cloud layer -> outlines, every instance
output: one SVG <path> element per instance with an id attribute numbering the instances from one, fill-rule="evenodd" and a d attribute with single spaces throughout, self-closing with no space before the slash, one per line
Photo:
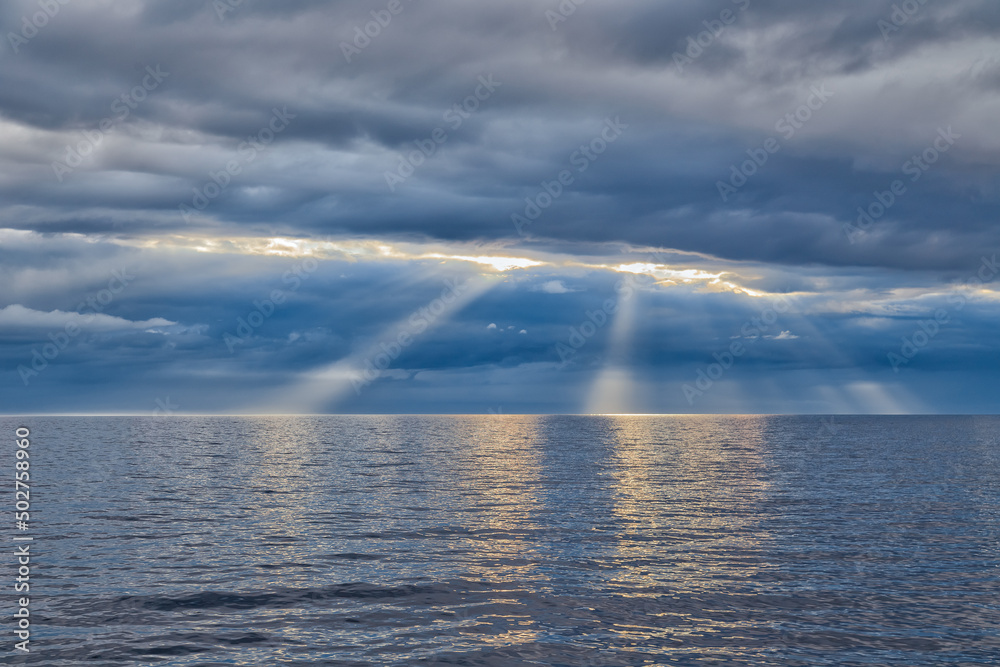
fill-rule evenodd
<path id="1" fill-rule="evenodd" d="M 766 0 L 464 3 L 368 2 L 104 2 L 83 3 L 8 2 L 0 10 L 0 146 L 0 365 L 6 411 L 150 410 L 165 396 L 189 410 L 488 411 L 572 412 L 623 403 L 610 395 L 628 391 L 634 411 L 993 411 L 997 295 L 989 267 L 1000 242 L 1000 54 L 1000 7 L 986 0 L 787 3 Z M 483 281 L 431 318 L 425 313 L 449 281 Z M 51 335 L 91 313 L 57 357 L 36 360 Z M 744 336 L 744 326 L 787 297 L 793 305 L 765 329 Z M 747 346 L 718 377 L 696 382 L 724 365 L 734 340 Z M 396 355 L 381 351 L 403 331 L 413 337 Z M 116 270 L 136 276 L 106 300 Z"/>

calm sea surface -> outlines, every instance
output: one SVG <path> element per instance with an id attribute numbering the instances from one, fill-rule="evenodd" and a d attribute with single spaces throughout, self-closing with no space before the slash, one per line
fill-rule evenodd
<path id="1" fill-rule="evenodd" d="M 0 663 L 13 664 L 13 477 L 14 428 L 31 428 L 32 642 L 27 665 L 568 665 L 987 665 L 1000 661 L 1000 417 L 668 417 L 375 416 L 371 417 L 161 418 L 1 418 L 8 483 L 7 582 L 1 587 L 5 629 Z"/>

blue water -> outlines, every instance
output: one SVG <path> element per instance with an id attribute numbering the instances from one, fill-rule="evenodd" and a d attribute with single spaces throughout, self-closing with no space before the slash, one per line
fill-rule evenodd
<path id="1" fill-rule="evenodd" d="M 11 481 L 15 426 L 32 430 L 32 642 L 26 665 L 90 665 L 972 665 L 995 664 L 1000 653 L 1000 546 L 1000 417 L 479 417 L 364 417 L 164 418 L 1 418 Z M 7 621 L 1 662 L 13 664 L 13 624 Z M 3 604 L 12 614 L 17 595 L 5 584 Z"/>

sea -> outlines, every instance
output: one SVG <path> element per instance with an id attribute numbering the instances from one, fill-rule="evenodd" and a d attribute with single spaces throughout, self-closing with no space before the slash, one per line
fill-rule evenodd
<path id="1" fill-rule="evenodd" d="M 209 666 L 333 665 L 602 666 L 693 665 L 855 666 L 984 665 L 1000 663 L 1000 416 L 541 416 L 0 417 L 7 485 L 5 577 L 0 592 L 4 615 L 0 664 Z M 30 517 L 20 529 L 14 524 L 17 428 L 30 430 Z M 30 545 L 29 652 L 17 649 L 17 548 Z"/>

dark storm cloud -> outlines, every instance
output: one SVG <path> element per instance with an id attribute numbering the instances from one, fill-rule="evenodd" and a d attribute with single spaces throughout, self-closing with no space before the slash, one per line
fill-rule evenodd
<path id="1" fill-rule="evenodd" d="M 984 49 L 1000 27 L 1000 10 L 987 2 L 926 3 L 889 32 L 895 3 L 686 2 L 587 3 L 550 26 L 557 3 L 515 2 L 486 7 L 455 2 L 401 3 L 401 11 L 347 63 L 343 48 L 385 3 L 258 3 L 247 1 L 220 15 L 212 2 L 66 4 L 26 43 L 8 49 L 0 76 L 0 116 L 31 131 L 7 148 L 16 158 L 3 164 L 4 224 L 18 228 L 108 232 L 107 218 L 118 217 L 134 233 L 183 225 L 172 213 L 282 107 L 296 115 L 284 133 L 203 213 L 222 226 L 275 226 L 292 233 L 426 234 L 438 238 L 517 238 L 509 217 L 563 168 L 573 151 L 596 136 L 605 117 L 620 116 L 631 128 L 530 230 L 541 239 L 640 242 L 737 258 L 788 263 L 956 268 L 975 259 L 975 248 L 997 243 L 997 135 L 983 115 L 996 105 L 997 61 Z M 895 156 L 898 165 L 932 139 L 934 128 L 953 124 L 967 138 L 860 248 L 838 239 L 842 227 L 891 174 L 890 166 L 870 164 L 869 154 Z M 717 197 L 717 184 L 769 135 L 775 122 L 802 103 L 810 85 L 826 81 L 835 89 L 835 98 L 728 202 Z M 148 65 L 170 73 L 62 184 L 51 176 L 52 164 L 111 113 L 112 102 L 141 83 Z M 448 130 L 447 142 L 390 198 L 384 175 L 438 127 Z M 450 128 L 443 115 L 474 92 L 479 75 L 493 74 L 503 85 L 456 129 Z M 679 73 L 674 60 L 727 10 L 735 18 Z M 17 2 L 4 8 L 2 32 L 20 34 L 22 17 L 39 11 L 34 2 Z M 18 204 L 41 209 L 24 217 Z M 253 189 L 270 188 L 268 196 L 249 196 Z"/>

